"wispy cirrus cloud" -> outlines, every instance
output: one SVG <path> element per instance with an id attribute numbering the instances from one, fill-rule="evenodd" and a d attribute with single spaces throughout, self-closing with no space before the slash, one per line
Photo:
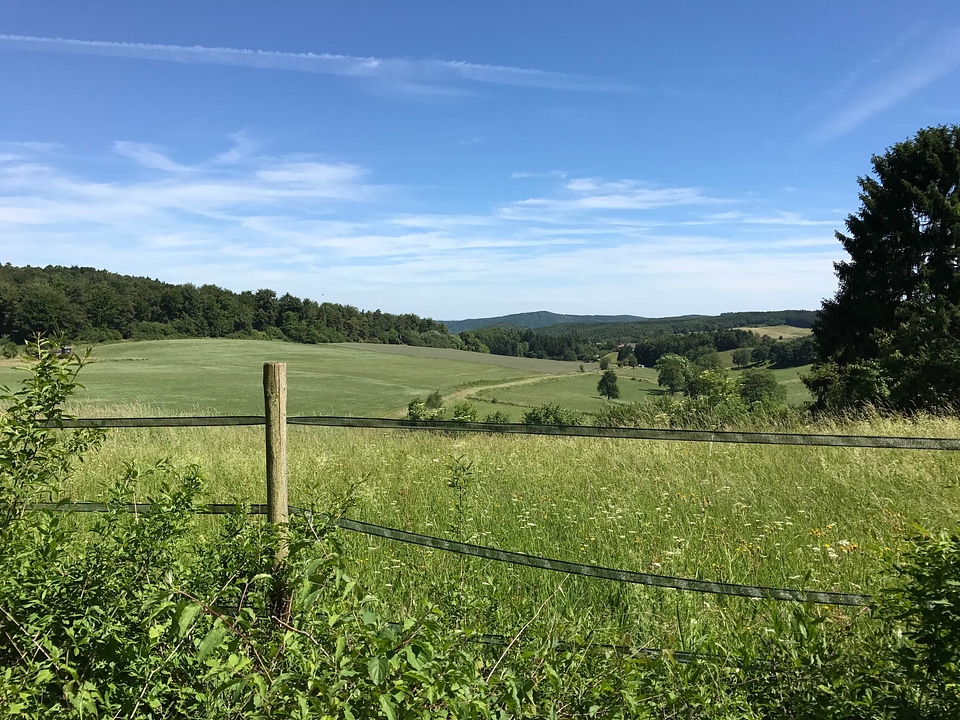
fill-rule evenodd
<path id="1" fill-rule="evenodd" d="M 870 64 L 881 68 L 890 60 L 899 64 L 895 67 L 879 74 L 865 84 L 860 82 L 868 66 L 861 64 L 852 76 L 843 81 L 844 95 L 848 97 L 813 134 L 815 142 L 824 142 L 849 132 L 878 114 L 898 103 L 960 67 L 960 27 L 950 27 L 918 36 L 917 32 L 910 30 L 893 45 L 896 52 L 888 51 Z"/>
<path id="2" fill-rule="evenodd" d="M 113 146 L 116 152 L 135 161 L 143 167 L 171 172 L 191 172 L 193 168 L 177 163 L 165 155 L 155 147 L 149 144 L 126 141 L 116 141 Z"/>
<path id="3" fill-rule="evenodd" d="M 558 90 L 616 92 L 629 91 L 630 87 L 616 80 L 539 69 L 467 62 L 458 60 L 429 60 L 365 57 L 325 53 L 297 52 L 221 47 L 193 46 L 0 34 L 0 49 L 83 55 L 92 55 L 188 64 L 216 65 L 344 76 L 384 81 L 402 90 L 424 94 L 442 93 L 445 85 L 465 83 L 523 86 Z"/>

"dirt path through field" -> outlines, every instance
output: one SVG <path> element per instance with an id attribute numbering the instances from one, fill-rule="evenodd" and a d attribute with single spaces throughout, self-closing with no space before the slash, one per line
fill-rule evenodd
<path id="1" fill-rule="evenodd" d="M 553 379 L 580 374 L 578 372 L 555 374 L 546 374 L 539 376 L 481 385 L 456 390 L 444 396 L 445 405 L 469 399 L 473 393 L 495 389 L 499 389 L 547 381 Z M 406 417 L 407 408 L 405 407 L 392 413 L 391 416 L 399 418 Z"/>

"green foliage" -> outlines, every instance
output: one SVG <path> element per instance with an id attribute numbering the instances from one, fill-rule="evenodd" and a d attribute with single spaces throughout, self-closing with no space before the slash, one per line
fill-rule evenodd
<path id="1" fill-rule="evenodd" d="M 268 337 L 306 343 L 362 341 L 437 347 L 464 348 L 460 339 L 450 335 L 441 323 L 414 315 L 361 311 L 351 306 L 316 302 L 286 294 L 278 298 L 274 291 L 266 289 L 237 293 L 212 285 L 175 285 L 144 278 L 126 276 L 90 268 L 70 267 L 18 267 L 0 264 L 0 335 L 9 334 L 14 341 L 23 342 L 38 333 L 95 342 L 124 338 L 147 339 L 198 337 Z"/>
<path id="2" fill-rule="evenodd" d="M 478 412 L 475 406 L 471 403 L 467 401 L 463 401 L 453 405 L 453 414 L 452 418 L 454 421 L 469 422 L 477 422 L 478 418 Z"/>
<path id="3" fill-rule="evenodd" d="M 732 357 L 733 363 L 738 367 L 745 367 L 752 362 L 752 353 L 750 349 L 744 348 L 740 348 L 733 352 Z"/>
<path id="4" fill-rule="evenodd" d="M 66 356 L 56 355 L 50 342 L 39 340 L 28 348 L 36 357 L 29 376 L 18 391 L 10 391 L 7 387 L 0 388 L 0 407 L 4 408 L 0 420 L 0 532 L 9 532 L 10 524 L 22 516 L 26 503 L 42 498 L 49 500 L 58 496 L 62 484 L 74 461 L 82 458 L 83 453 L 98 446 L 104 437 L 101 430 L 79 429 L 67 432 L 58 429 L 64 419 L 70 417 L 63 413 L 62 405 L 77 387 L 76 376 L 87 357 L 73 354 Z M 49 420 L 52 427 L 44 427 L 43 422 Z"/>
<path id="5" fill-rule="evenodd" d="M 434 421 L 442 419 L 444 409 L 442 405 L 438 408 L 431 409 L 427 407 L 426 403 L 419 397 L 410 401 L 408 405 L 408 410 L 407 419 L 419 421 Z"/>
<path id="6" fill-rule="evenodd" d="M 924 128 L 913 138 L 892 146 L 884 155 L 872 157 L 874 175 L 860 178 L 862 209 L 846 218 L 847 234 L 836 233 L 851 260 L 835 264 L 840 287 L 833 299 L 825 301 L 813 329 L 819 350 L 819 362 L 808 382 L 821 410 L 882 404 L 909 410 L 956 405 L 960 399 L 960 367 L 955 361 L 960 354 L 960 284 L 954 259 L 960 251 L 960 125 Z"/>
<path id="7" fill-rule="evenodd" d="M 750 359 L 752 363 L 759 364 L 765 363 L 768 361 L 770 352 L 770 345 L 766 344 L 761 344 L 754 347 L 751 351 Z"/>
<path id="8" fill-rule="evenodd" d="M 502 424 L 511 422 L 509 415 L 502 411 L 498 411 L 488 414 L 484 417 L 483 422 L 490 423 L 497 423 Z"/>
<path id="9" fill-rule="evenodd" d="M 602 371 L 606 371 L 609 367 L 610 361 L 609 357 L 603 356 L 600 360 L 599 366 Z"/>
<path id="10" fill-rule="evenodd" d="M 658 385 L 662 387 L 666 386 L 672 395 L 686 390 L 691 374 L 690 361 L 685 357 L 674 354 L 667 354 L 656 361 L 655 368 L 658 372 Z"/>
<path id="11" fill-rule="evenodd" d="M 772 371 L 766 368 L 753 368 L 742 371 L 739 378 L 739 393 L 741 398 L 748 403 L 782 404 L 786 402 L 786 388 L 779 384 L 776 377 Z"/>
<path id="12" fill-rule="evenodd" d="M 443 398 L 441 394 L 437 389 L 426 398 L 425 405 L 429 410 L 443 410 Z"/>
<path id="13" fill-rule="evenodd" d="M 17 357 L 18 353 L 18 348 L 16 344 L 7 337 L 0 338 L 0 357 L 7 359 L 11 359 Z"/>
<path id="14" fill-rule="evenodd" d="M 913 692 L 905 693 L 908 698 L 912 696 L 919 710 L 916 716 L 928 718 L 952 718 L 960 715 L 960 534 L 955 531 L 933 534 L 925 532 L 911 541 L 908 551 L 895 567 L 896 581 L 889 594 L 880 604 L 881 618 L 886 620 L 895 632 L 901 630 L 905 642 L 896 648 L 896 663 L 905 676 L 905 683 Z"/>
<path id="15" fill-rule="evenodd" d="M 522 420 L 524 424 L 541 425 L 575 426 L 583 424 L 584 420 L 583 414 L 552 403 L 548 403 L 530 409 L 524 413 Z"/>
<path id="16" fill-rule="evenodd" d="M 618 385 L 618 380 L 616 372 L 612 370 L 605 370 L 597 385 L 597 390 L 600 395 L 604 396 L 608 399 L 615 399 L 619 397 L 620 393 Z"/>

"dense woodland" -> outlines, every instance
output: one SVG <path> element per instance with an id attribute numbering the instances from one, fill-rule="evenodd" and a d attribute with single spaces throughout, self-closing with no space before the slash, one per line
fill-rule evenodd
<path id="1" fill-rule="evenodd" d="M 83 341 L 193 337 L 258 337 L 308 343 L 359 341 L 446 347 L 459 346 L 441 323 L 411 314 L 396 315 L 331 303 L 320 303 L 267 289 L 237 293 L 213 285 L 171 284 L 147 278 L 127 276 L 90 268 L 70 267 L 17 267 L 7 264 L 0 267 L 0 333 L 19 343 L 37 333 Z"/>
<path id="2" fill-rule="evenodd" d="M 500 355 L 589 362 L 601 355 L 618 349 L 624 362 L 632 354 L 638 364 L 653 366 L 662 355 L 672 353 L 696 359 L 708 351 L 724 351 L 743 347 L 760 348 L 758 357 L 782 367 L 809 363 L 814 355 L 812 341 L 804 341 L 802 352 L 796 353 L 797 343 L 777 343 L 751 332 L 731 328 L 747 324 L 789 324 L 807 328 L 815 318 L 812 312 L 730 313 L 714 317 L 690 316 L 624 323 L 565 324 L 534 330 L 510 326 L 488 327 L 451 334 L 442 323 L 415 315 L 362 311 L 352 306 L 317 302 L 266 289 L 237 293 L 212 285 L 175 284 L 82 267 L 17 267 L 7 264 L 0 267 L 0 336 L 20 344 L 37 333 L 76 342 L 98 342 L 126 339 L 141 340 L 196 337 L 240 337 L 284 340 L 303 343 L 370 342 L 453 348 Z M 769 358 L 761 349 L 769 347 Z"/>

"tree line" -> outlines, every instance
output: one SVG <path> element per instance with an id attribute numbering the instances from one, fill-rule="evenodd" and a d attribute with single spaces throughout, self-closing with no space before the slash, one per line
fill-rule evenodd
<path id="1" fill-rule="evenodd" d="M 449 334 L 442 323 L 415 315 L 364 311 L 348 305 L 317 302 L 265 289 L 236 293 L 214 285 L 172 284 L 148 278 L 127 276 L 86 267 L 16 267 L 8 263 L 0 267 L 0 334 L 20 344 L 38 333 L 69 340 L 95 342 L 124 339 L 150 339 L 200 337 L 255 337 L 309 343 L 360 341 L 444 347 L 463 347 L 459 339 Z"/>
<path id="2" fill-rule="evenodd" d="M 442 323 L 415 315 L 364 311 L 348 305 L 320 303 L 267 289 L 237 293 L 214 285 L 173 284 L 83 267 L 21 267 L 0 264 L 0 338 L 6 338 L 4 347 L 21 344 L 37 334 L 79 342 L 98 342 L 126 339 L 145 340 L 200 337 L 277 339 L 303 343 L 370 342 L 451 348 L 509 356 L 586 362 L 619 348 L 622 361 L 632 356 L 638 364 L 653 366 L 664 354 L 680 354 L 695 360 L 704 353 L 747 347 L 765 356 L 755 361 L 782 367 L 810 363 L 809 352 L 793 358 L 789 343 L 777 343 L 747 330 L 725 328 L 706 331 L 689 330 L 718 322 L 718 318 L 689 318 L 637 324 L 644 336 L 636 343 L 620 343 L 619 324 L 586 326 L 584 331 L 531 330 L 512 327 L 489 327 L 451 334 Z M 805 322 L 799 310 L 782 313 L 743 313 L 722 315 L 734 323 L 760 320 Z"/>

